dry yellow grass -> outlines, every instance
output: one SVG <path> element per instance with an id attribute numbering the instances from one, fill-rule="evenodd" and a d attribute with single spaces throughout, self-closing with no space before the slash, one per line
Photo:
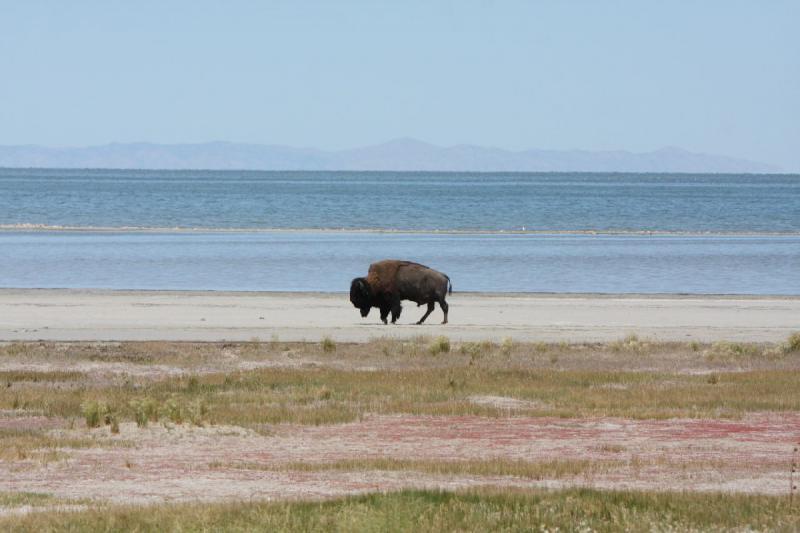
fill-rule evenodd
<path id="1" fill-rule="evenodd" d="M 72 500 L 66 500 L 58 498 L 50 494 L 34 492 L 0 492 L 0 508 L 11 509 L 19 507 L 50 507 L 59 504 L 76 503 Z"/>
<path id="2" fill-rule="evenodd" d="M 282 423 L 319 424 L 351 421 L 370 413 L 390 413 L 503 416 L 511 414 L 561 416 L 614 416 L 640 418 L 694 417 L 737 417 L 753 411 L 800 411 L 800 352 L 790 351 L 791 342 L 773 346 L 720 343 L 698 347 L 678 344 L 661 344 L 630 337 L 611 344 L 550 345 L 503 342 L 462 343 L 451 349 L 450 340 L 421 337 L 402 341 L 382 339 L 363 345 L 334 345 L 335 353 L 324 344 L 244 343 L 105 343 L 83 344 L 17 343 L 1 347 L 0 363 L 12 366 L 0 373 L 0 409 L 52 417 L 84 419 L 91 425 L 133 420 L 142 425 L 160 420 L 198 424 L 235 424 L 259 429 L 268 424 Z M 123 373 L 110 375 L 89 371 L 48 369 L 64 366 L 65 359 L 78 370 L 84 360 L 94 368 L 101 362 L 122 366 Z M 510 411 L 470 400 L 476 396 L 496 396 L 524 401 Z M 227 371 L 234 362 L 256 363 L 269 362 L 269 367 L 251 370 Z M 178 377 L 161 374 L 164 367 L 186 373 Z M 768 358 L 764 354 L 779 349 L 784 357 Z M 152 368 L 157 370 L 137 375 L 134 370 Z M 42 370 L 29 370 L 32 361 Z"/>
<path id="3" fill-rule="evenodd" d="M 10 429 L 0 429 L 0 460 L 13 461 L 23 461 L 30 460 L 42 462 L 48 462 L 60 459 L 64 455 L 59 453 L 59 450 L 91 447 L 99 444 L 97 440 L 87 438 L 59 437 L 40 430 Z"/>
<path id="4" fill-rule="evenodd" d="M 676 476 L 676 472 L 691 476 L 706 470 L 734 472 L 747 469 L 747 466 L 719 457 L 700 460 L 689 460 L 665 455 L 643 458 L 634 455 L 627 458 L 559 459 L 532 461 L 499 457 L 489 459 L 457 460 L 436 460 L 402 459 L 383 457 L 357 458 L 329 462 L 315 461 L 280 463 L 262 463 L 246 462 L 210 463 L 208 467 L 218 469 L 234 469 L 262 471 L 303 472 L 335 471 L 348 472 L 387 471 L 417 472 L 440 475 L 493 477 L 514 477 L 535 480 L 551 479 L 588 478 L 613 472 L 634 479 L 641 471 L 656 468 Z M 619 445 L 604 445 L 601 451 L 617 454 L 624 452 L 626 447 Z M 780 467 L 784 462 L 777 457 L 772 465 Z"/>
<path id="5" fill-rule="evenodd" d="M 608 472 L 626 466 L 630 466 L 629 462 L 613 460 L 576 460 L 534 461 L 513 460 L 501 458 L 486 460 L 443 461 L 382 458 L 341 460 L 333 462 L 310 462 L 273 464 L 251 463 L 241 463 L 211 464 L 211 468 L 234 468 L 246 470 L 287 471 L 313 472 L 318 471 L 341 471 L 345 472 L 366 471 L 399 471 L 446 475 L 491 476 L 510 476 L 536 480 L 547 479 L 557 479 Z"/>
<path id="6" fill-rule="evenodd" d="M 142 420 L 139 405 L 151 403 L 157 407 L 158 418 L 180 422 L 230 424 L 252 427 L 277 423 L 323 424 L 355 420 L 367 413 L 393 413 L 459 415 L 509 416 L 509 410 L 471 401 L 474 396 L 506 397 L 529 402 L 512 411 L 516 414 L 568 417 L 587 416 L 607 416 L 641 418 L 697 417 L 737 417 L 755 411 L 800 411 L 800 370 L 715 373 L 712 381 L 708 376 L 659 372 L 617 372 L 573 370 L 494 369 L 467 365 L 458 367 L 391 370 L 341 370 L 330 368 L 273 368 L 116 384 L 58 389 L 26 386 L 29 381 L 17 381 L 0 390 L 0 409 L 27 410 L 52 417 L 79 418 L 87 414 L 86 406 L 103 406 L 97 418 L 106 418 L 110 414 L 121 420 Z"/>
<path id="7" fill-rule="evenodd" d="M 800 358 L 800 334 L 796 334 L 783 343 L 765 344 L 721 342 L 712 344 L 692 343 L 664 343 L 631 335 L 609 343 L 573 343 L 515 342 L 509 337 L 498 343 L 489 341 L 453 343 L 448 339 L 419 336 L 408 339 L 379 338 L 367 343 L 337 343 L 328 337 L 319 343 L 284 343 L 276 339 L 266 343 L 254 338 L 251 342 L 225 343 L 156 342 L 118 342 L 72 343 L 40 342 L 0 344 L 0 363 L 17 362 L 32 365 L 60 364 L 62 368 L 52 368 L 54 381 L 78 380 L 80 371 L 70 367 L 81 363 L 129 365 L 133 368 L 145 369 L 155 365 L 200 372 L 229 370 L 231 361 L 268 361 L 290 365 L 310 361 L 320 364 L 328 362 L 356 367 L 362 363 L 394 368 L 451 366 L 470 363 L 497 368 L 534 368 L 555 366 L 561 369 L 580 369 L 604 370 L 644 368 L 675 371 L 701 369 L 774 368 L 777 363 L 795 368 Z M 432 357 L 445 352 L 448 357 Z"/>

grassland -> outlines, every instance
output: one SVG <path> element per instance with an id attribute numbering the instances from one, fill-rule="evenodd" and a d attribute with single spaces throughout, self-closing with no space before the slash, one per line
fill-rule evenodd
<path id="1" fill-rule="evenodd" d="M 209 505 L 205 504 L 134 507 L 105 507 L 73 512 L 42 512 L 20 517 L 0 518 L 0 528 L 12 528 L 18 531 L 207 531 L 211 530 L 252 531 L 624 531 L 632 532 L 667 531 L 796 531 L 800 526 L 800 513 L 783 498 L 746 495 L 614 492 L 588 490 L 500 492 L 489 490 L 459 493 L 428 491 L 407 491 L 351 497 L 321 502 L 237 503 Z"/>
<path id="2" fill-rule="evenodd" d="M 522 401 L 513 410 L 516 415 L 569 417 L 686 418 L 736 418 L 750 412 L 777 411 L 800 411 L 800 371 L 753 371 L 704 375 L 680 375 L 657 372 L 607 372 L 457 368 L 428 370 L 350 371 L 318 368 L 310 369 L 263 369 L 254 371 L 170 378 L 152 383 L 78 387 L 67 389 L 25 388 L 24 382 L 13 381 L 0 392 L 0 409 L 18 409 L 50 417 L 89 420 L 90 405 L 98 405 L 120 421 L 144 420 L 236 425 L 256 429 L 272 424 L 290 423 L 319 425 L 355 421 L 368 414 L 462 415 L 509 416 L 509 409 L 475 401 L 483 397 L 511 398 Z M 142 408 L 153 414 L 141 417 Z"/>
<path id="3" fill-rule="evenodd" d="M 508 416 L 508 408 L 475 399 L 497 397 L 518 399 L 513 412 L 532 416 L 661 418 L 684 417 L 736 418 L 749 412 L 800 411 L 800 353 L 783 347 L 733 344 L 703 346 L 653 345 L 632 337 L 609 345 L 546 345 L 467 343 L 442 351 L 443 339 L 406 342 L 381 340 L 367 345 L 334 345 L 328 338 L 322 345 L 267 343 L 237 345 L 127 344 L 103 345 L 6 345 L 0 359 L 10 370 L 0 370 L 0 409 L 19 410 L 48 417 L 81 419 L 94 409 L 94 416 L 125 421 L 153 422 L 162 419 L 199 424 L 229 424 L 252 428 L 281 423 L 322 424 L 355 421 L 369 413 L 390 414 Z M 62 364 L 63 370 L 44 369 L 48 360 Z M 83 362 L 92 363 L 91 371 L 65 370 L 82 367 Z M 242 361 L 251 363 L 252 370 L 237 370 Z M 103 362 L 111 366 L 103 373 Z"/>
<path id="4" fill-rule="evenodd" d="M 797 508 L 788 507 L 785 496 L 654 492 L 662 480 L 689 489 L 697 479 L 718 486 L 741 481 L 750 490 L 780 485 L 789 456 L 767 437 L 751 451 L 747 440 L 703 442 L 658 440 L 672 420 L 750 421 L 746 431 L 778 431 L 763 420 L 796 420 L 800 405 L 800 336 L 779 344 L 711 343 L 659 343 L 630 336 L 608 344 L 522 343 L 513 340 L 455 343 L 446 338 L 378 339 L 366 344 L 342 344 L 325 337 L 320 343 L 286 343 L 276 339 L 243 343 L 17 343 L 0 346 L 0 470 L 25 480 L 23 490 L 0 492 L 0 529 L 147 530 L 165 529 L 374 530 L 388 529 L 465 530 L 553 528 L 639 531 L 742 528 L 791 531 L 800 527 Z M 119 507 L 96 497 L 90 486 L 72 492 L 68 480 L 86 469 L 107 469 L 107 475 L 138 481 L 119 489 L 169 478 L 177 482 L 192 476 L 207 479 L 269 479 L 277 491 L 300 475 L 322 487 L 344 474 L 365 488 L 406 475 L 413 482 L 386 487 L 429 486 L 447 482 L 462 487 L 498 483 L 495 487 L 452 492 L 406 490 L 387 494 L 335 498 L 325 502 L 230 503 Z M 498 447 L 491 457 L 481 457 L 479 448 L 459 457 L 471 429 L 450 437 L 448 425 L 474 425 L 474 431 L 511 431 L 520 420 L 557 420 L 603 437 L 596 421 L 619 420 L 635 438 L 639 422 L 653 444 L 570 437 L 572 449 L 562 457 L 548 454 L 567 445 L 556 422 L 525 434 L 542 439 L 541 457 L 517 458 L 521 443 L 507 444 L 509 456 Z M 312 438 L 303 428 L 332 428 L 377 417 L 399 417 L 395 429 L 390 418 L 357 430 L 405 437 L 406 425 L 419 420 L 442 420 L 443 427 L 410 428 L 417 440 L 408 447 L 425 446 L 426 433 L 455 443 L 442 455 L 409 455 L 387 440 L 395 455 L 349 453 L 342 431 L 327 430 Z M 584 490 L 540 491 L 534 483 L 564 481 L 579 485 L 597 480 L 611 488 L 619 478 L 642 484 L 643 489 L 635 492 Z M 333 439 L 322 457 L 303 457 L 291 451 L 313 438 Z M 82 507 L 65 512 L 52 509 L 77 500 Z M 2 511 L 21 507 L 41 510 L 5 516 Z M 507 425 L 471 421 L 476 420 L 510 420 Z M 170 495 L 154 485 L 152 493 Z M 792 432 L 784 427 L 780 439 Z"/>

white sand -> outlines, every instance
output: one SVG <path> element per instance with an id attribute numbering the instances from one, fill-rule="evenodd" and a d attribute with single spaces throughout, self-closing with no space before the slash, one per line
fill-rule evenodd
<path id="1" fill-rule="evenodd" d="M 442 316 L 438 306 L 424 327 L 412 325 L 425 311 L 406 301 L 399 325 L 380 325 L 377 308 L 364 320 L 349 302 L 346 294 L 292 293 L 262 293 L 4 289 L 0 291 L 0 340 L 182 340 L 203 341 L 269 339 L 275 336 L 284 341 L 317 341 L 326 335 L 340 341 L 363 341 L 384 336 L 446 335 L 455 340 L 472 340 L 512 338 L 521 341 L 608 341 L 631 333 L 662 340 L 702 340 L 780 341 L 800 328 L 800 297 L 543 295 L 539 294 L 507 295 L 457 293 L 450 296 L 450 325 L 439 326 Z"/>

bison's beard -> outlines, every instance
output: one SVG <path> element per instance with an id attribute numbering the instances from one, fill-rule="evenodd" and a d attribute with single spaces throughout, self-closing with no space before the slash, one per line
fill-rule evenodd
<path id="1" fill-rule="evenodd" d="M 367 317 L 371 309 L 371 307 L 364 307 L 360 308 L 360 313 L 362 317 L 363 318 Z"/>

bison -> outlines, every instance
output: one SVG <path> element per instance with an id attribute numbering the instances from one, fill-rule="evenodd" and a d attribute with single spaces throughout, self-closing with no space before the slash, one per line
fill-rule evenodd
<path id="1" fill-rule="evenodd" d="M 452 293 L 452 285 L 448 276 L 423 265 L 409 261 L 395 260 L 383 260 L 370 265 L 367 277 L 360 277 L 352 280 L 350 291 L 350 302 L 361 311 L 361 317 L 367 317 L 372 307 L 379 307 L 381 319 L 385 325 L 390 312 L 393 325 L 401 314 L 401 300 L 408 300 L 416 302 L 420 306 L 427 303 L 427 311 L 416 324 L 422 324 L 434 309 L 435 303 L 438 302 L 444 314 L 443 325 L 448 322 L 448 305 L 445 300 L 446 294 Z"/>

